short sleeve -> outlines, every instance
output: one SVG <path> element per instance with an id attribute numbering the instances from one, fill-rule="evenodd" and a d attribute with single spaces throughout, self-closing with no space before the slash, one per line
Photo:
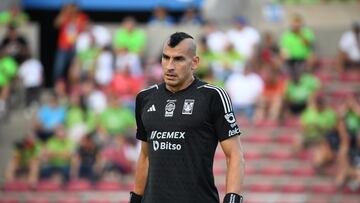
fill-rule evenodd
<path id="1" fill-rule="evenodd" d="M 142 98 L 140 93 L 136 98 L 135 111 L 136 124 L 137 128 L 136 133 L 136 138 L 143 141 L 147 141 L 147 137 L 144 125 L 143 124 L 141 116 L 142 114 Z"/>
<path id="2" fill-rule="evenodd" d="M 216 135 L 217 136 L 219 141 L 222 141 L 234 136 L 240 135 L 241 134 L 240 129 L 237 124 L 236 121 L 235 115 L 233 111 L 232 104 L 230 98 L 227 93 L 223 88 L 215 87 L 213 87 L 216 93 L 212 95 L 211 106 L 211 114 L 214 127 Z"/>

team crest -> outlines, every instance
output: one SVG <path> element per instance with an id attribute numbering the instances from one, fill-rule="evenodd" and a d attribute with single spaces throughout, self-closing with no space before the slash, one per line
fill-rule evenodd
<path id="1" fill-rule="evenodd" d="M 172 117 L 176 106 L 175 104 L 176 100 L 167 100 L 167 103 L 165 107 L 165 117 Z"/>
<path id="2" fill-rule="evenodd" d="M 182 114 L 189 115 L 191 115 L 192 114 L 195 100 L 189 99 L 185 99 L 182 111 Z"/>

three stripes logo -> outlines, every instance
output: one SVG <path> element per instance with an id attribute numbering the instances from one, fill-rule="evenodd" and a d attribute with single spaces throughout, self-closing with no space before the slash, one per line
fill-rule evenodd
<path id="1" fill-rule="evenodd" d="M 152 112 L 156 111 L 155 105 L 154 104 L 148 108 L 147 111 L 148 112 Z"/>

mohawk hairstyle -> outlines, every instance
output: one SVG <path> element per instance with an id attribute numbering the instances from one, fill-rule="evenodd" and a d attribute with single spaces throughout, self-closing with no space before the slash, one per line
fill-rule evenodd
<path id="1" fill-rule="evenodd" d="M 192 36 L 184 32 L 175 32 L 175 33 L 171 35 L 169 41 L 168 40 L 168 45 L 173 48 L 179 44 L 182 40 L 189 38 L 194 39 Z"/>

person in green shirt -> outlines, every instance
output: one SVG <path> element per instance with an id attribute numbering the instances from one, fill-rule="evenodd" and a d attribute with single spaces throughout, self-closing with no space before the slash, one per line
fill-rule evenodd
<path id="1" fill-rule="evenodd" d="M 69 180 L 71 164 L 71 159 L 75 149 L 75 145 L 73 141 L 68 138 L 64 126 L 58 126 L 55 131 L 55 136 L 54 136 L 48 140 L 44 147 L 42 155 L 43 161 L 42 159 L 41 177 L 45 178 L 49 178 L 56 173 L 61 175 L 62 180 L 68 181 Z"/>
<path id="2" fill-rule="evenodd" d="M 9 96 L 10 84 L 12 80 L 16 75 L 18 66 L 15 60 L 10 56 L 4 55 L 4 51 L 0 50 L 0 118 L 6 111 L 6 102 Z"/>
<path id="3" fill-rule="evenodd" d="M 295 78 L 288 81 L 285 93 L 285 100 L 289 110 L 291 113 L 296 115 L 301 113 L 306 107 L 308 102 L 311 97 L 320 87 L 320 82 L 316 77 L 311 74 L 307 73 L 302 73 L 304 74 L 297 74 L 296 73 Z"/>
<path id="4" fill-rule="evenodd" d="M 104 137 L 111 136 L 125 136 L 126 134 L 127 133 L 135 128 L 135 118 L 133 112 L 128 108 L 119 104 L 121 103 L 117 97 L 113 95 L 112 94 L 109 98 L 109 102 L 107 108 L 100 114 L 98 124 L 99 122 L 99 130 L 100 134 L 106 136 Z"/>
<path id="5" fill-rule="evenodd" d="M 136 54 L 140 56 L 142 55 L 146 44 L 146 36 L 145 32 L 141 29 L 136 27 L 137 24 L 135 19 L 131 17 L 126 17 L 123 21 L 121 27 L 115 31 L 115 32 L 113 40 L 113 46 L 115 50 L 116 51 L 120 49 L 121 50 L 125 48 L 126 49 L 131 53 Z"/>
<path id="6" fill-rule="evenodd" d="M 92 132 L 95 131 L 96 125 L 96 116 L 95 112 L 92 111 L 86 107 L 85 103 L 84 98 L 77 93 L 73 93 L 70 97 L 70 104 L 67 110 L 66 116 L 65 119 L 65 126 L 67 129 L 69 138 L 73 140 L 76 143 L 78 143 L 84 135 Z"/>
<path id="7" fill-rule="evenodd" d="M 304 25 L 302 17 L 299 15 L 294 15 L 291 20 L 291 28 L 283 33 L 280 39 L 280 49 L 281 57 L 285 60 L 285 64 L 288 70 L 291 77 L 298 73 L 302 73 L 305 70 L 311 70 L 314 64 L 315 60 L 315 55 L 313 51 L 315 40 L 314 34 L 311 29 L 305 26 Z"/>
<path id="8" fill-rule="evenodd" d="M 8 10 L 0 12 L 0 26 L 3 25 L 7 26 L 10 25 L 17 27 L 24 25 L 28 22 L 29 18 L 27 14 L 21 11 L 19 7 L 15 4 Z"/>
<path id="9" fill-rule="evenodd" d="M 19 175 L 25 178 L 28 183 L 32 184 L 36 184 L 38 180 L 39 162 L 39 158 L 41 150 L 41 146 L 36 140 L 34 134 L 29 134 L 18 142 L 16 142 L 13 153 L 5 171 L 5 178 L 6 182 L 11 182 L 15 180 Z"/>

